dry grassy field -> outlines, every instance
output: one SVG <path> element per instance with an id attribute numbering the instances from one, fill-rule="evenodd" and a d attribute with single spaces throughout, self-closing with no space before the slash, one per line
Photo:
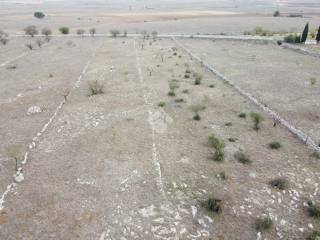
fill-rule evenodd
<path id="1" fill-rule="evenodd" d="M 192 1 L 181 10 L 175 5 L 169 10 L 150 3 L 148 7 L 158 6 L 159 10 L 145 8 L 143 0 L 133 12 L 115 9 L 98 8 L 99 0 L 92 5 L 71 5 L 63 9 L 52 3 L 46 6 L 48 15 L 42 20 L 33 18 L 32 11 L 38 5 L 10 4 L 0 0 L 0 28 L 9 34 L 9 42 L 0 46 L 0 240 L 68 239 L 127 240 L 135 239 L 186 240 L 320 240 L 320 154 L 318 146 L 320 142 L 320 63 L 317 54 L 320 50 L 318 45 L 297 46 L 312 51 L 314 55 L 292 50 L 269 40 L 243 40 L 242 33 L 260 26 L 271 31 L 303 27 L 307 20 L 313 28 L 319 23 L 318 5 L 311 0 L 303 6 L 300 1 L 281 1 L 282 10 L 286 13 L 302 8 L 306 14 L 305 18 L 271 17 L 275 8 L 269 1 L 259 1 L 257 7 L 250 6 L 250 1 L 232 1 L 241 7 L 231 7 L 223 1 L 212 2 L 202 1 L 197 9 Z M 52 29 L 53 36 L 47 41 L 44 36 L 22 36 L 26 25 L 34 25 L 40 30 L 45 27 Z M 96 27 L 96 36 L 76 36 L 76 30 L 81 28 L 87 32 L 90 27 Z M 106 35 L 110 29 L 128 30 L 129 35 L 114 37 Z M 234 39 L 207 37 L 206 33 L 236 35 Z M 305 135 L 307 139 L 300 139 L 288 129 L 288 124 Z M 58 27 L 70 27 L 70 35 L 59 34 Z M 286 124 L 268 114 L 270 109 L 281 116 Z M 190 37 L 170 37 L 170 33 L 190 34 L 195 35 Z M 142 30 L 150 34 L 131 35 Z M 76 9 L 70 6 L 82 6 Z"/>
<path id="2" fill-rule="evenodd" d="M 0 227 L 2 239 L 254 239 L 261 237 L 254 227 L 256 219 L 269 216 L 273 223 L 272 229 L 260 234 L 262 238 L 275 239 L 302 239 L 319 226 L 319 221 L 308 216 L 307 204 L 308 200 L 317 201 L 319 194 L 319 161 L 307 147 L 280 125 L 273 127 L 273 121 L 259 109 L 193 59 L 171 39 L 144 40 L 140 38 L 80 38 L 54 39 L 47 44 L 24 55 L 19 47 L 26 39 L 16 38 L 1 61 L 6 62 L 18 55 L 22 57 L 1 67 L 1 192 L 9 185 L 10 189 L 1 203 Z M 241 50 L 238 46 L 239 42 L 177 39 L 201 56 L 206 48 L 205 58 L 239 84 L 263 99 L 285 116 L 298 122 L 302 128 L 318 136 L 315 123 L 306 114 L 296 115 L 278 98 L 291 95 L 280 91 L 296 91 L 301 94 L 309 95 L 318 88 L 318 82 L 313 88 L 307 84 L 309 74 L 316 75 L 318 68 L 312 59 L 271 45 L 242 44 Z M 291 68 L 298 72 L 283 82 L 259 70 L 260 66 L 268 66 L 267 60 L 272 61 L 272 51 L 277 51 L 278 59 L 304 58 L 303 63 L 310 68 L 308 74 L 300 72 L 295 62 L 282 61 L 286 69 Z M 253 112 L 258 113 L 264 118 L 259 130 L 254 130 L 254 123 L 249 115 Z M 207 199 L 217 199 L 222 210 L 218 212 L 208 210 Z M 285 180 L 284 186 L 281 190 L 269 184 L 274 179 Z M 224 143 L 221 149 L 208 141 L 209 135 Z M 21 176 L 12 177 L 15 173 L 15 157 L 22 170 Z M 92 94 L 92 89 L 101 85 L 104 89 L 99 95 Z M 38 106 L 42 110 L 38 113 L 28 113 L 30 106 Z M 271 142 L 279 142 L 281 147 L 275 150 L 270 147 Z M 311 104 L 305 104 L 313 114 L 319 114 L 317 108 L 312 109 Z M 250 66 L 256 64 L 257 73 L 251 73 Z M 277 75 L 279 65 L 275 65 L 272 74 Z M 200 117 L 199 122 L 193 119 L 197 110 Z M 293 102 L 291 108 L 298 110 L 299 105 Z M 217 158 L 215 153 L 222 151 L 222 158 Z M 304 77 L 302 85 L 294 84 Z M 278 88 L 275 83 L 284 87 Z"/>

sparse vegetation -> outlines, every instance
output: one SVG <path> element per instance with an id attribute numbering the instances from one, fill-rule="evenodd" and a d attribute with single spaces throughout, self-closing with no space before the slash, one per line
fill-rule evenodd
<path id="1" fill-rule="evenodd" d="M 165 106 L 165 102 L 162 101 L 158 103 L 159 108 L 160 107 L 164 107 Z"/>
<path id="2" fill-rule="evenodd" d="M 34 49 L 33 48 L 33 45 L 30 43 L 26 43 L 25 46 L 30 50 Z"/>
<path id="3" fill-rule="evenodd" d="M 309 237 L 308 236 L 307 240 L 320 240 L 320 231 L 313 231 Z"/>
<path id="4" fill-rule="evenodd" d="M 120 34 L 120 31 L 116 29 L 111 29 L 110 32 L 111 36 L 115 38 Z"/>
<path id="5" fill-rule="evenodd" d="M 43 12 L 35 12 L 34 15 L 35 18 L 42 19 L 46 16 L 45 15 Z"/>
<path id="6" fill-rule="evenodd" d="M 273 16 L 275 17 L 279 17 L 280 16 L 280 12 L 278 10 L 274 12 Z"/>
<path id="7" fill-rule="evenodd" d="M 67 27 L 60 27 L 59 29 L 60 33 L 65 35 L 69 34 L 69 28 Z"/>
<path id="8" fill-rule="evenodd" d="M 312 86 L 314 86 L 315 85 L 317 81 L 316 78 L 313 77 L 309 79 L 311 87 Z"/>
<path id="9" fill-rule="evenodd" d="M 94 37 L 94 36 L 96 33 L 96 29 L 95 28 L 91 28 L 90 30 L 89 28 L 89 32 L 92 37 Z"/>
<path id="10" fill-rule="evenodd" d="M 37 31 L 36 26 L 32 25 L 28 26 L 24 29 L 26 35 L 31 35 L 29 36 L 34 37 L 34 35 L 38 34 L 38 29 Z"/>
<path id="11" fill-rule="evenodd" d="M 257 131 L 260 129 L 260 125 L 264 119 L 262 115 L 260 113 L 252 112 L 251 111 L 250 116 L 251 118 L 254 123 L 253 129 Z"/>
<path id="12" fill-rule="evenodd" d="M 215 197 L 211 197 L 209 198 L 205 201 L 202 203 L 204 204 L 202 204 L 205 209 L 210 212 L 218 214 L 222 212 L 222 200 L 214 198 Z"/>
<path id="13" fill-rule="evenodd" d="M 286 190 L 288 187 L 288 183 L 287 179 L 283 178 L 277 178 L 270 180 L 269 183 L 270 186 L 279 190 Z"/>
<path id="14" fill-rule="evenodd" d="M 37 44 L 40 49 L 43 44 L 43 41 L 41 39 L 37 39 L 36 41 L 36 45 Z"/>
<path id="15" fill-rule="evenodd" d="M 271 218 L 269 217 L 262 217 L 264 218 L 260 218 L 256 219 L 254 226 L 255 226 L 256 231 L 260 232 L 264 232 L 268 230 L 272 227 L 273 223 Z"/>
<path id="16" fill-rule="evenodd" d="M 223 161 L 224 159 L 224 152 L 225 144 L 223 140 L 221 140 L 218 138 L 213 134 L 211 134 L 208 138 L 208 143 L 209 147 L 213 148 L 214 150 L 213 157 L 212 155 L 212 160 L 219 162 Z"/>
<path id="17" fill-rule="evenodd" d="M 193 75 L 195 79 L 194 85 L 195 84 L 196 85 L 200 85 L 201 84 L 202 76 L 202 75 L 198 73 L 194 73 Z"/>
<path id="18" fill-rule="evenodd" d="M 287 43 L 289 43 L 296 44 L 301 42 L 301 38 L 300 35 L 295 34 L 292 34 L 285 36 L 283 41 Z"/>
<path id="19" fill-rule="evenodd" d="M 237 116 L 240 118 L 246 118 L 247 114 L 246 116 L 246 113 L 242 113 L 244 112 L 241 113 Z"/>
<path id="20" fill-rule="evenodd" d="M 249 164 L 251 161 L 249 155 L 248 155 L 241 149 L 236 153 L 235 152 L 234 156 L 240 163 L 245 164 Z"/>
<path id="21" fill-rule="evenodd" d="M 315 204 L 315 203 L 310 200 L 309 202 L 308 200 L 308 206 L 307 210 L 310 217 L 316 218 L 320 218 L 320 206 Z"/>
<path id="22" fill-rule="evenodd" d="M 279 149 L 281 147 L 281 143 L 277 141 L 272 141 L 274 142 L 269 143 L 269 147 L 272 149 Z"/>
<path id="23" fill-rule="evenodd" d="M 48 36 L 52 35 L 52 33 L 51 29 L 47 28 L 43 28 L 41 32 L 44 36 L 48 37 Z"/>
<path id="24" fill-rule="evenodd" d="M 194 104 L 190 106 L 191 111 L 194 113 L 193 119 L 197 121 L 201 120 L 201 118 L 199 114 L 199 112 L 204 110 L 205 108 L 205 106 L 201 104 Z"/>
<path id="25" fill-rule="evenodd" d="M 173 96 L 177 95 L 175 93 L 175 89 L 178 88 L 179 88 L 179 86 L 175 81 L 171 81 L 170 83 L 169 81 L 169 89 L 168 96 Z"/>
<path id="26" fill-rule="evenodd" d="M 223 180 L 227 180 L 227 176 L 225 172 L 223 171 L 221 172 L 216 176 L 220 179 Z"/>
<path id="27" fill-rule="evenodd" d="M 216 86 L 212 84 L 208 86 L 210 87 L 208 88 L 214 88 Z"/>
<path id="28" fill-rule="evenodd" d="M 6 45 L 9 40 L 8 39 L 8 34 L 5 32 L 1 30 L 0 31 L 0 42 L 4 45 Z"/>
<path id="29" fill-rule="evenodd" d="M 77 33 L 79 36 L 83 36 L 85 32 L 85 30 L 83 29 L 79 29 L 78 28 Z"/>
<path id="30" fill-rule="evenodd" d="M 104 93 L 103 89 L 104 87 L 100 82 L 99 84 L 98 80 L 96 80 L 88 83 L 89 87 L 89 96 L 93 96 L 95 95 L 102 94 Z"/>
<path id="31" fill-rule="evenodd" d="M 181 103 L 184 102 L 184 99 L 182 98 L 179 98 L 175 99 L 176 104 L 177 103 Z"/>

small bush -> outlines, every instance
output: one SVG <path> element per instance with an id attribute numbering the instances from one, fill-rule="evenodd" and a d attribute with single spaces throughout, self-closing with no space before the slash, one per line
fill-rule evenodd
<path id="1" fill-rule="evenodd" d="M 184 77 L 185 79 L 189 79 L 190 77 L 190 75 L 189 74 L 185 74 Z"/>
<path id="2" fill-rule="evenodd" d="M 48 37 L 48 36 L 52 35 L 52 31 L 48 28 L 43 28 L 41 32 L 42 34 Z"/>
<path id="3" fill-rule="evenodd" d="M 190 69 L 186 69 L 185 73 L 187 74 L 191 74 L 191 70 Z"/>
<path id="4" fill-rule="evenodd" d="M 320 231 L 313 231 L 309 237 L 308 236 L 307 240 L 320 240 Z"/>
<path id="5" fill-rule="evenodd" d="M 159 102 L 158 106 L 160 107 L 164 107 L 165 106 L 165 102 Z"/>
<path id="6" fill-rule="evenodd" d="M 115 29 L 111 29 L 110 32 L 111 36 L 115 38 L 120 34 L 120 31 Z"/>
<path id="7" fill-rule="evenodd" d="M 232 122 L 227 122 L 226 121 L 225 126 L 230 126 L 228 127 L 232 126 Z"/>
<path id="8" fill-rule="evenodd" d="M 291 34 L 289 35 L 284 37 L 283 41 L 287 43 L 292 43 L 294 44 L 301 43 L 301 36 L 296 34 Z"/>
<path id="9" fill-rule="evenodd" d="M 105 87 L 96 80 L 88 83 L 89 85 L 89 96 L 93 96 L 95 95 L 102 94 L 104 93 L 103 88 Z"/>
<path id="10" fill-rule="evenodd" d="M 208 137 L 208 143 L 209 147 L 213 148 L 214 149 L 214 153 L 212 157 L 212 160 L 219 162 L 223 161 L 224 159 L 224 150 L 225 144 L 223 140 L 221 140 L 218 138 L 213 134 Z"/>
<path id="11" fill-rule="evenodd" d="M 45 17 L 45 14 L 42 12 L 35 12 L 34 15 L 35 18 L 41 19 Z"/>
<path id="12" fill-rule="evenodd" d="M 243 150 L 239 150 L 238 152 L 234 154 L 234 156 L 239 162 L 243 164 L 247 164 L 251 163 L 250 157 L 245 153 L 244 154 Z"/>
<path id="13" fill-rule="evenodd" d="M 5 38 L 1 38 L 0 36 L 0 42 L 4 45 L 6 45 L 8 43 L 9 39 Z"/>
<path id="14" fill-rule="evenodd" d="M 176 81 L 173 80 L 169 82 L 169 89 L 170 89 L 168 93 L 169 96 L 175 96 L 175 89 L 179 88 L 179 86 Z"/>
<path id="15" fill-rule="evenodd" d="M 214 88 L 216 86 L 212 84 L 208 86 L 210 87 L 208 88 Z"/>
<path id="16" fill-rule="evenodd" d="M 284 178 L 276 178 L 274 179 L 269 181 L 270 186 L 272 186 L 274 188 L 281 190 L 286 190 L 288 187 L 288 181 Z"/>
<path id="17" fill-rule="evenodd" d="M 193 119 L 199 121 L 201 118 L 199 114 L 199 112 L 204 110 L 205 108 L 205 106 L 201 104 L 195 104 L 191 106 L 190 107 L 191 111 L 195 114 L 194 115 Z"/>
<path id="18" fill-rule="evenodd" d="M 264 232 L 268 230 L 272 227 L 273 223 L 271 218 L 269 217 L 263 217 L 265 218 L 260 218 L 256 219 L 254 226 L 255 226 L 256 231 L 260 232 Z"/>
<path id="19" fill-rule="evenodd" d="M 320 218 L 320 206 L 315 204 L 311 201 L 308 201 L 308 206 L 307 210 L 310 217 L 316 218 Z"/>
<path id="20" fill-rule="evenodd" d="M 184 99 L 182 98 L 179 98 L 175 99 L 176 104 L 177 103 L 181 103 L 184 102 Z"/>
<path id="21" fill-rule="evenodd" d="M 203 78 L 201 74 L 197 73 L 194 73 L 193 75 L 195 79 L 195 85 L 200 85 L 201 83 L 202 78 Z"/>
<path id="22" fill-rule="evenodd" d="M 316 78 L 313 77 L 309 79 L 310 83 L 311 86 L 315 85 L 317 81 Z"/>
<path id="23" fill-rule="evenodd" d="M 274 149 L 279 149 L 281 147 L 281 143 L 277 141 L 272 141 L 274 142 L 269 143 L 269 148 Z"/>
<path id="24" fill-rule="evenodd" d="M 209 198 L 205 201 L 203 203 L 203 207 L 208 211 L 219 214 L 220 213 L 222 212 L 222 200 L 214 198 L 215 197 L 211 197 Z"/>
<path id="25" fill-rule="evenodd" d="M 246 118 L 246 113 L 241 113 L 237 116 L 240 118 Z"/>
<path id="26" fill-rule="evenodd" d="M 26 35 L 31 35 L 29 36 L 34 37 L 34 35 L 38 34 L 38 31 L 34 25 L 29 25 L 31 26 L 27 26 L 24 30 Z"/>
<path id="27" fill-rule="evenodd" d="M 260 129 L 260 125 L 261 123 L 264 119 L 262 115 L 258 113 L 254 112 L 252 112 L 251 111 L 250 116 L 254 123 L 253 129 L 257 131 Z"/>
<path id="28" fill-rule="evenodd" d="M 225 172 L 223 171 L 221 172 L 216 176 L 220 179 L 223 180 L 227 180 L 227 176 Z"/>
<path id="29" fill-rule="evenodd" d="M 187 94 L 191 93 L 190 92 L 188 89 L 184 89 L 182 92 L 182 93 Z"/>
<path id="30" fill-rule="evenodd" d="M 65 35 L 69 34 L 69 28 L 67 27 L 60 27 L 59 29 L 60 33 Z"/>
<path id="31" fill-rule="evenodd" d="M 237 140 L 237 138 L 228 138 L 228 141 L 231 142 L 236 142 Z"/>
<path id="32" fill-rule="evenodd" d="M 275 17 L 279 17 L 280 16 L 280 12 L 278 10 L 274 12 L 273 16 Z"/>
<path id="33" fill-rule="evenodd" d="M 197 79 L 195 79 L 194 85 L 200 85 L 201 84 L 201 80 Z"/>

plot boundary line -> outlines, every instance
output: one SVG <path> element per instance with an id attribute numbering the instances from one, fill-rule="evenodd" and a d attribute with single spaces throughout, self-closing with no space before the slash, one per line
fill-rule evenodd
<path id="1" fill-rule="evenodd" d="M 43 126 L 41 129 L 32 140 L 27 149 L 24 155 L 23 161 L 21 162 L 22 166 L 18 168 L 16 172 L 13 176 L 14 180 L 18 178 L 22 178 L 22 182 L 24 178 L 22 165 L 23 166 L 28 162 L 29 156 L 30 151 L 36 147 L 36 142 L 40 136 L 44 134 L 49 126 L 51 125 L 54 120 L 61 110 L 63 106 L 67 101 L 68 95 L 69 97 L 72 91 L 70 91 L 66 97 L 60 102 L 58 106 L 55 110 L 53 114 L 49 119 Z M 97 50 L 100 47 L 96 47 L 93 52 L 90 58 L 87 62 L 77 80 L 74 84 L 72 90 L 79 87 L 79 85 L 82 79 L 96 54 Z M 7 196 L 13 189 L 15 187 L 18 185 L 19 181 L 13 181 L 9 184 L 8 184 L 6 189 L 0 197 L 0 211 L 4 210 L 4 206 L 5 200 Z"/>
<path id="2" fill-rule="evenodd" d="M 236 85 L 225 76 L 217 70 L 212 66 L 197 56 L 186 47 L 179 41 L 174 37 L 172 37 L 172 40 L 186 52 L 193 58 L 199 62 L 206 68 L 219 78 L 232 87 L 237 91 L 243 96 L 260 108 L 275 120 L 281 124 L 291 132 L 295 136 L 311 149 L 320 153 L 320 148 L 311 137 L 310 137 L 301 130 L 291 124 L 276 112 L 261 102 L 250 94 L 244 91 L 243 89 Z"/>

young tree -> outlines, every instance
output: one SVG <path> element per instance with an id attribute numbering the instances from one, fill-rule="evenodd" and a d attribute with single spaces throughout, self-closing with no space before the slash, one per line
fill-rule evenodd
<path id="1" fill-rule="evenodd" d="M 29 36 L 34 37 L 34 35 L 38 34 L 38 31 L 34 25 L 29 25 L 31 26 L 27 26 L 24 30 L 26 35 L 31 35 Z"/>
<path id="2" fill-rule="evenodd" d="M 317 44 L 319 44 L 320 42 L 320 25 L 318 31 L 316 38 Z"/>
<path id="3" fill-rule="evenodd" d="M 95 28 L 91 28 L 89 31 L 90 34 L 93 38 L 96 33 L 96 29 Z"/>
<path id="4" fill-rule="evenodd" d="M 48 28 L 43 28 L 41 32 L 41 33 L 47 37 L 51 35 L 52 35 L 52 31 Z"/>
<path id="5" fill-rule="evenodd" d="M 69 28 L 67 27 L 60 27 L 59 30 L 62 34 L 69 34 Z"/>
<path id="6" fill-rule="evenodd" d="M 309 23 L 307 23 L 303 31 L 301 39 L 301 43 L 305 43 L 307 39 L 309 30 Z"/>

